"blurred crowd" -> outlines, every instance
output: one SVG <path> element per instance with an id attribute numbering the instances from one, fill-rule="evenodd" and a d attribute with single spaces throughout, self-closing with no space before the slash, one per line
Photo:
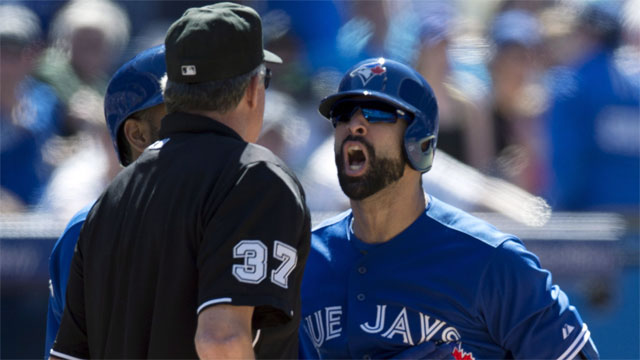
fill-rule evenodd
<path id="1" fill-rule="evenodd" d="M 564 1 L 555 0 L 479 1 L 474 0 L 278 1 L 241 1 L 257 10 L 263 18 L 265 47 L 282 56 L 285 64 L 274 66 L 272 86 L 267 93 L 264 128 L 259 142 L 279 155 L 301 178 L 312 211 L 339 211 L 349 206 L 337 183 L 331 125 L 316 112 L 319 100 L 335 90 L 344 70 L 367 57 L 383 56 L 412 65 L 429 81 L 438 99 L 440 126 L 434 170 L 424 175 L 425 190 L 468 210 L 511 210 L 495 201 L 514 186 L 546 201 L 554 211 L 614 211 L 637 214 L 640 201 L 640 0 Z M 0 8 L 0 212 L 44 212 L 65 221 L 86 204 L 97 198 L 108 182 L 120 170 L 104 120 L 102 98 L 109 78 L 118 66 L 143 49 L 162 43 L 168 26 L 188 8 L 204 4 L 200 1 L 120 1 L 96 0 L 33 1 L 3 1 Z M 477 183 L 502 185 L 481 187 Z"/>

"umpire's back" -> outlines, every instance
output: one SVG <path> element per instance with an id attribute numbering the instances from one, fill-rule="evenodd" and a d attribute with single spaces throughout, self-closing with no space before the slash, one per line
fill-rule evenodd
<path id="1" fill-rule="evenodd" d="M 298 249 L 299 256 L 305 259 L 308 252 L 308 217 L 301 188 L 294 176 L 279 159 L 262 147 L 244 142 L 230 129 L 211 119 L 179 113 L 170 115 L 163 119 L 163 133 L 170 136 L 153 145 L 134 163 L 119 174 L 90 212 L 78 243 L 71 276 L 82 277 L 83 293 L 76 289 L 68 294 L 69 307 L 84 302 L 85 329 L 91 357 L 108 358 L 195 358 L 194 337 L 197 324 L 197 311 L 204 291 L 219 291 L 222 297 L 235 281 L 229 269 L 233 268 L 235 239 L 262 239 L 268 244 L 270 234 Z M 280 221 L 272 221 L 266 212 L 276 203 L 281 204 Z M 260 288 L 255 295 L 268 294 L 278 287 L 271 282 L 253 285 Z M 262 181 L 243 184 L 243 176 L 255 177 L 252 172 L 262 173 Z M 252 230 L 251 223 L 267 219 L 262 227 Z M 242 219 L 242 223 L 228 226 L 226 219 Z M 297 330 L 297 321 L 287 321 L 293 333 Z M 290 241 L 279 236 L 284 232 L 293 232 Z M 215 285 L 213 290 L 202 290 L 204 282 Z M 201 132 L 186 131 L 199 126 L 209 127 Z M 216 256 L 217 270 L 206 258 Z M 255 201 L 255 207 L 239 206 L 246 201 Z M 263 315 L 279 309 L 264 307 Z M 298 303 L 297 294 L 291 302 Z"/>
<path id="2" fill-rule="evenodd" d="M 253 9 L 228 2 L 189 10 L 171 26 L 165 40 L 167 75 L 163 96 L 169 114 L 162 121 L 159 141 L 149 147 L 138 160 L 120 173 L 91 210 L 78 241 L 70 273 L 65 313 L 53 348 L 57 354 L 78 358 L 190 358 L 229 354 L 262 358 L 297 358 L 301 279 L 310 244 L 310 219 L 302 188 L 292 172 L 270 151 L 254 144 L 260 131 L 270 73 L 264 62 L 280 62 L 279 57 L 263 49 L 260 18 Z"/>

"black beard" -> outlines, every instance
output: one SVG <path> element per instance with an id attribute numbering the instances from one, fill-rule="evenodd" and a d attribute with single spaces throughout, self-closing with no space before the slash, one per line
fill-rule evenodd
<path id="1" fill-rule="evenodd" d="M 338 171 L 338 176 L 340 185 L 346 196 L 353 200 L 362 200 L 376 193 L 392 183 L 400 179 L 403 175 L 406 162 L 403 156 L 399 159 L 377 158 L 373 146 L 360 137 L 349 135 L 343 142 L 336 154 L 335 159 Z M 356 177 L 352 177 L 345 174 L 345 164 L 343 154 L 343 144 L 349 140 L 360 141 L 366 147 L 368 154 L 368 169 L 363 175 Z"/>

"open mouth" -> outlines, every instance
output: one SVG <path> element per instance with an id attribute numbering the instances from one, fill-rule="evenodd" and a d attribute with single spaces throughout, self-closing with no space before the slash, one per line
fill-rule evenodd
<path id="1" fill-rule="evenodd" d="M 360 142 L 352 141 L 348 141 L 343 144 L 344 164 L 345 171 L 346 175 L 351 176 L 359 176 L 363 174 L 366 169 L 367 161 L 367 153 L 365 147 Z"/>

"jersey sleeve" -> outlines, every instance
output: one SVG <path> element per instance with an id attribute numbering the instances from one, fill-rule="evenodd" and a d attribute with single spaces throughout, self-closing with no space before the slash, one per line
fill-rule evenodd
<path id="1" fill-rule="evenodd" d="M 576 308 L 570 305 L 568 297 L 557 285 L 553 285 L 551 275 L 547 270 L 541 269 L 538 258 L 517 241 L 509 240 L 496 249 L 496 253 L 483 275 L 482 284 L 482 307 L 487 323 L 488 330 L 499 345 L 511 352 L 514 358 L 574 359 L 585 346 L 596 351 L 587 326 L 582 320 Z"/>
<path id="2" fill-rule="evenodd" d="M 279 166 L 269 162 L 255 162 L 245 166 L 231 189 L 217 208 L 206 226 L 203 239 L 198 249 L 199 293 L 198 313 L 208 306 L 223 303 L 255 307 L 253 320 L 255 328 L 266 327 L 288 322 L 299 308 L 299 295 L 302 273 L 309 249 L 310 227 L 310 217 L 304 201 L 304 195 L 297 181 Z"/>
<path id="3" fill-rule="evenodd" d="M 81 243 L 81 238 L 76 246 L 70 268 L 66 294 L 66 303 L 57 335 L 55 341 L 51 350 L 51 354 L 65 359 L 85 359 L 90 357 L 86 327 L 84 296 L 83 258 L 80 241 Z"/>
<path id="4" fill-rule="evenodd" d="M 93 203 L 87 206 L 74 215 L 65 229 L 63 233 L 54 245 L 49 260 L 50 289 L 47 320 L 44 358 L 48 359 L 50 354 L 50 350 L 55 339 L 59 327 L 63 312 L 65 303 L 65 296 L 69 272 L 76 244 L 84 221 Z"/>
<path id="5" fill-rule="evenodd" d="M 58 330 L 64 309 L 65 299 L 64 299 L 71 260 L 73 256 L 74 248 L 81 228 L 81 224 L 71 227 L 63 233 L 54 246 L 50 259 L 50 286 L 49 303 L 47 319 L 47 329 L 45 345 L 45 358 L 49 358 L 49 352 L 54 341 Z"/>

